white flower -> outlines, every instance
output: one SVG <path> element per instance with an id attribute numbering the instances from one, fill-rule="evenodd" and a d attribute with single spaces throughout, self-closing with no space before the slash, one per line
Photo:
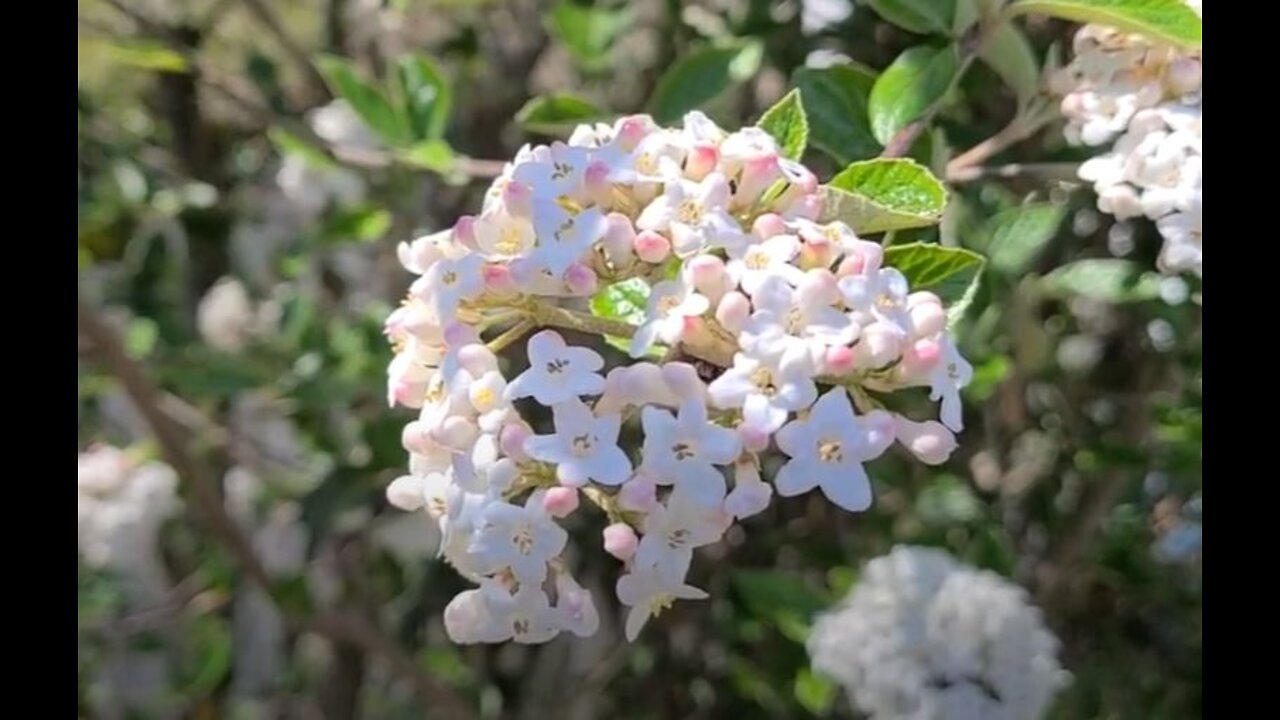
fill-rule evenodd
<path id="1" fill-rule="evenodd" d="M 553 200 L 562 197 L 573 197 L 583 186 L 583 175 L 590 160 L 590 151 L 585 148 L 569 146 L 561 142 L 556 142 L 549 146 L 534 150 L 534 161 L 519 164 L 512 174 L 512 179 L 531 187 L 535 197 Z"/>
<path id="2" fill-rule="evenodd" d="M 959 391 L 973 379 L 973 368 L 959 353 L 950 337 L 944 337 L 941 342 L 942 356 L 930 374 L 929 382 L 931 389 L 930 397 L 935 401 L 941 399 L 940 419 L 947 427 L 956 432 L 963 430 L 962 405 Z"/>
<path id="3" fill-rule="evenodd" d="M 698 400 L 689 400 L 682 405 L 677 416 L 653 407 L 645 407 L 641 416 L 645 437 L 643 447 L 644 460 L 642 466 L 662 485 L 674 485 L 677 491 L 706 506 L 718 505 L 724 498 L 726 490 L 724 476 L 713 466 L 732 463 L 741 451 L 741 442 L 735 432 L 708 422 L 706 405 Z"/>
<path id="4" fill-rule="evenodd" d="M 740 345 L 748 354 L 781 364 L 806 363 L 811 367 L 817 363 L 828 347 L 851 344 L 858 336 L 860 330 L 850 317 L 832 307 L 818 293 L 800 293 L 781 276 L 769 275 L 761 284 L 752 299 L 755 310 L 745 324 L 739 339 Z"/>
<path id="5" fill-rule="evenodd" d="M 617 444 L 621 421 L 619 414 L 610 414 L 597 417 L 584 403 L 574 398 L 552 407 L 556 431 L 553 435 L 533 436 L 525 440 L 524 450 L 532 458 L 553 464 L 558 478 L 562 484 L 572 487 L 579 487 L 592 480 L 605 485 L 619 485 L 630 477 L 632 470 L 630 461 Z"/>
<path id="6" fill-rule="evenodd" d="M 598 241 L 602 238 L 607 227 L 605 215 L 599 208 L 591 208 L 578 212 L 567 210 L 558 203 L 549 202 L 539 205 L 535 210 L 534 225 L 537 237 L 537 246 L 530 258 L 536 267 L 543 268 L 557 277 L 561 276 L 570 265 L 577 261 Z"/>
<path id="7" fill-rule="evenodd" d="M 745 424 L 766 434 L 775 432 L 785 423 L 790 413 L 807 408 L 817 399 L 817 391 L 807 363 L 795 360 L 776 366 L 738 352 L 734 357 L 734 365 L 708 386 L 709 397 L 717 408 L 742 408 Z"/>
<path id="8" fill-rule="evenodd" d="M 635 222 L 638 229 L 669 233 L 675 254 L 683 259 L 712 248 L 740 246 L 745 239 L 740 227 L 728 212 L 729 186 L 727 179 L 721 173 L 711 173 L 698 184 L 684 179 L 667 183 L 664 194 L 647 206 Z"/>
<path id="9" fill-rule="evenodd" d="M 890 554 L 868 562 L 851 594 L 838 606 L 818 617 L 806 645 L 815 670 L 843 684 L 857 710 L 875 720 L 1032 720 L 1043 717 L 1054 695 L 1067 678 L 1057 661 L 1058 642 L 1047 629 L 1037 609 L 1030 605 L 1025 591 L 993 573 L 961 565 L 945 553 L 933 549 L 898 546 Z"/>
<path id="10" fill-rule="evenodd" d="M 872 494 L 869 481 L 862 464 L 881 455 L 893 441 L 892 421 L 886 413 L 876 411 L 863 417 L 857 417 L 844 387 L 835 387 L 818 399 L 807 418 L 794 420 L 778 431 L 775 437 L 778 447 L 791 458 L 778 472 L 774 481 L 779 494 L 786 497 L 802 494 L 819 486 L 827 498 L 846 510 L 861 511 L 870 507 Z"/>
<path id="11" fill-rule="evenodd" d="M 591 594 L 571 578 L 567 572 L 558 572 L 556 579 L 557 601 L 554 609 L 558 616 L 558 626 L 580 637 L 589 637 L 595 634 L 599 626 L 599 616 Z"/>
<path id="12" fill-rule="evenodd" d="M 907 311 L 907 298 L 910 290 L 908 281 L 901 272 L 893 268 L 882 268 L 871 274 L 863 275 L 851 275 L 841 278 L 838 284 L 846 303 L 851 310 L 868 316 L 867 324 L 871 323 L 871 318 L 889 323 L 907 331 L 911 326 Z"/>
<path id="13" fill-rule="evenodd" d="M 226 277 L 215 283 L 201 300 L 197 309 L 197 326 L 201 335 L 207 343 L 217 349 L 232 352 L 242 350 L 253 334 L 255 317 L 252 302 L 244 285 L 234 278 Z"/>
<path id="14" fill-rule="evenodd" d="M 433 310 L 436 320 L 442 324 L 455 319 L 457 308 L 461 301 L 474 298 L 483 291 L 484 283 L 481 271 L 485 260 L 478 255 L 468 255 L 458 259 L 442 259 L 431 266 L 419 281 L 415 282 L 414 288 L 418 290 L 422 299 Z"/>
<path id="15" fill-rule="evenodd" d="M 633 358 L 642 356 L 655 342 L 660 341 L 665 344 L 672 345 L 679 341 L 683 334 L 687 319 L 699 317 L 710 308 L 707 298 L 695 292 L 690 284 L 677 280 L 658 282 L 652 287 L 647 303 L 646 320 L 636 331 L 631 341 L 629 351 Z"/>
<path id="16" fill-rule="evenodd" d="M 522 583 L 514 594 L 498 580 L 483 580 L 480 589 L 465 591 L 454 598 L 444 612 L 445 626 L 451 640 L 460 644 L 504 642 L 510 640 L 526 644 L 536 644 L 548 641 L 559 633 L 559 616 L 550 606 L 547 596 L 539 587 Z"/>
<path id="17" fill-rule="evenodd" d="M 737 519 L 742 519 L 759 513 L 768 507 L 773 493 L 773 488 L 762 480 L 757 462 L 752 456 L 739 460 L 735 465 L 735 485 L 726 497 L 723 508 L 725 512 Z"/>
<path id="18" fill-rule="evenodd" d="M 799 251 L 800 247 L 798 237 L 790 235 L 779 235 L 757 244 L 747 245 L 740 258 L 730 260 L 727 264 L 727 269 L 732 280 L 749 295 L 754 296 L 767 277 L 780 276 L 793 286 L 799 284 L 804 272 L 792 263 Z"/>
<path id="19" fill-rule="evenodd" d="M 718 508 L 710 508 L 690 501 L 678 490 L 669 497 L 666 505 L 659 504 L 646 515 L 643 522 L 643 534 L 632 563 L 635 569 L 657 568 L 665 577 L 684 577 L 688 572 L 694 548 L 716 542 L 722 535 L 727 526 Z"/>
<path id="20" fill-rule="evenodd" d="M 604 390 L 604 378 L 597 372 L 604 366 L 603 358 L 597 353 L 587 348 L 568 346 L 559 333 L 551 330 L 544 330 L 529 338 L 527 345 L 530 368 L 507 384 L 506 395 L 510 399 L 532 396 L 541 404 L 551 406 L 584 395 L 597 395 Z"/>
<path id="21" fill-rule="evenodd" d="M 470 551 L 489 573 L 509 568 L 513 576 L 522 584 L 538 585 L 545 579 L 548 561 L 561 553 L 567 541 L 567 533 L 547 514 L 542 505 L 542 492 L 534 492 L 522 507 L 503 502 L 491 502 L 484 508 L 482 524 L 471 545 Z"/>
<path id="22" fill-rule="evenodd" d="M 634 641 L 643 627 L 651 617 L 655 617 L 672 605 L 676 599 L 704 599 L 709 596 L 703 591 L 684 583 L 682 578 L 673 578 L 662 574 L 655 568 L 636 570 L 619 578 L 616 590 L 621 603 L 630 607 L 625 625 L 625 635 L 629 641 Z"/>
<path id="23" fill-rule="evenodd" d="M 473 228 L 477 246 L 488 260 L 505 260 L 525 256 L 535 246 L 536 236 L 533 224 L 524 218 L 513 216 L 504 211 L 497 211 L 480 217 L 475 222 Z"/>

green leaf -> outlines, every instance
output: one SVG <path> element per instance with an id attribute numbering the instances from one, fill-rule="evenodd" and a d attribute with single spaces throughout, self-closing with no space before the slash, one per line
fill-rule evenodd
<path id="1" fill-rule="evenodd" d="M 311 143 L 281 127 L 272 127 L 267 134 L 281 155 L 292 155 L 302 158 L 308 166 L 318 169 L 330 169 L 337 168 L 338 164 L 322 150 Z"/>
<path id="2" fill-rule="evenodd" d="M 870 132 L 867 109 L 867 99 L 876 77 L 874 72 L 857 65 L 838 65 L 822 69 L 803 67 L 796 69 L 791 82 L 799 90 L 809 126 L 809 142 L 842 164 L 877 155 L 881 147 Z"/>
<path id="3" fill-rule="evenodd" d="M 919 34 L 946 33 L 951 30 L 956 0 L 867 0 L 868 4 L 884 19 L 909 31 Z"/>
<path id="4" fill-rule="evenodd" d="M 791 160 L 800 160 L 807 145 L 809 128 L 799 89 L 793 89 L 778 102 L 764 113 L 757 124 L 777 140 L 783 155 Z"/>
<path id="5" fill-rule="evenodd" d="M 815 674 L 808 667 L 803 667 L 798 672 L 793 683 L 793 693 L 798 703 L 812 714 L 819 715 L 826 715 L 833 706 L 837 691 L 836 686 L 824 678 Z"/>
<path id="6" fill-rule="evenodd" d="M 185 645 L 187 649 L 182 658 L 183 696 L 194 699 L 202 698 L 216 690 L 230 672 L 232 657 L 232 637 L 226 622 L 216 614 L 204 614 L 191 621 Z"/>
<path id="7" fill-rule="evenodd" d="M 1117 304 L 1150 300 L 1159 297 L 1159 276 L 1152 272 L 1143 272 L 1137 264 L 1126 260 L 1109 258 L 1080 260 L 1058 268 L 1043 278 L 1040 287 L 1045 294 L 1054 297 L 1078 295 Z"/>
<path id="8" fill-rule="evenodd" d="M 873 234 L 893 230 L 927 226 L 939 222 L 947 202 L 947 193 L 941 182 L 924 167 L 907 158 L 869 160 L 853 163 L 833 178 L 824 189 L 825 197 L 824 221 L 841 220 L 860 234 Z"/>
<path id="9" fill-rule="evenodd" d="M 618 320 L 637 326 L 644 322 L 650 290 L 649 285 L 639 278 L 632 278 L 611 285 L 598 292 L 590 301 L 590 307 L 593 314 L 600 317 Z M 629 339 L 613 336 L 605 336 L 605 340 L 611 345 L 625 352 L 629 352 L 630 344 Z M 663 350 L 659 348 L 652 348 L 649 354 L 661 357 Z"/>
<path id="10" fill-rule="evenodd" d="M 450 87 L 433 62 L 427 58 L 418 56 L 404 56 L 397 62 L 397 73 L 410 129 L 414 140 L 439 140 L 443 135 L 447 124 L 452 103 L 452 95 Z"/>
<path id="11" fill-rule="evenodd" d="M 409 163 L 442 175 L 448 174 L 453 170 L 456 158 L 454 151 L 446 142 L 439 140 L 431 140 L 417 144 L 402 154 L 403 159 Z"/>
<path id="12" fill-rule="evenodd" d="M 650 101 L 651 112 L 657 122 L 667 124 L 677 121 L 686 113 L 717 97 L 733 83 L 742 81 L 754 75 L 759 68 L 763 55 L 763 46 L 758 42 L 740 42 L 728 46 L 703 48 L 681 58 L 663 75 Z"/>
<path id="13" fill-rule="evenodd" d="M 550 14 L 550 31 L 579 63 L 590 70 L 602 69 L 608 65 L 608 54 L 615 40 L 632 22 L 632 13 L 627 9 L 616 10 L 579 5 L 569 0 L 560 0 Z"/>
<path id="14" fill-rule="evenodd" d="M 812 587 L 799 575 L 783 571 L 742 569 L 734 572 L 732 576 L 734 586 L 750 612 L 758 618 L 769 621 L 786 637 L 801 644 L 805 642 L 812 616 L 826 605 L 827 599 Z"/>
<path id="15" fill-rule="evenodd" d="M 1028 102 L 1040 92 L 1041 69 L 1030 44 L 1023 32 L 1013 22 L 1002 22 L 992 34 L 981 50 L 979 56 L 1016 94 L 1020 107 L 1025 107 Z"/>
<path id="16" fill-rule="evenodd" d="M 324 240 L 328 242 L 371 242 L 381 239 L 390 229 L 392 222 L 392 215 L 387 209 L 370 206 L 358 206 L 340 210 L 332 215 L 326 222 L 322 231 Z"/>
<path id="17" fill-rule="evenodd" d="M 159 329 L 157 323 L 149 318 L 139 317 L 132 320 L 129 324 L 123 339 L 123 344 L 126 355 L 135 360 L 141 360 L 150 355 L 156 345 L 159 335 Z"/>
<path id="18" fill-rule="evenodd" d="M 570 132 L 576 125 L 603 119 L 607 114 L 603 110 L 583 99 L 568 93 L 559 93 L 531 98 L 517 113 L 515 119 L 524 128 L 529 131 L 548 135 L 556 135 Z"/>
<path id="19" fill-rule="evenodd" d="M 946 95 L 958 71 L 955 47 L 916 46 L 903 52 L 878 78 L 869 96 L 869 117 L 873 135 L 882 144 L 886 144 L 896 133 L 923 114 Z"/>
<path id="20" fill-rule="evenodd" d="M 1044 202 L 1029 204 L 1003 211 L 992 217 L 987 224 L 989 241 L 986 249 L 986 253 L 993 267 L 1002 272 L 1013 274 L 1023 271 L 1048 242 L 1054 237 L 1066 212 L 1065 205 Z"/>
<path id="21" fill-rule="evenodd" d="M 332 92 L 350 102 L 352 107 L 370 129 L 374 131 L 387 145 L 396 146 L 404 145 L 411 139 L 410 130 L 405 117 L 394 108 L 380 89 L 368 83 L 361 78 L 350 61 L 337 56 L 323 56 L 316 61 Z"/>
<path id="22" fill-rule="evenodd" d="M 91 46 L 101 48 L 110 59 L 121 64 L 141 69 L 170 73 L 186 73 L 191 71 L 190 65 L 185 57 L 162 42 L 149 40 L 106 40 L 93 39 L 82 41 Z"/>
<path id="23" fill-rule="evenodd" d="M 1021 0 L 1009 6 L 1013 14 L 1039 13 L 1083 23 L 1096 23 L 1144 35 L 1152 39 L 1197 49 L 1202 45 L 1202 19 L 1184 0 Z"/>
<path id="24" fill-rule="evenodd" d="M 958 317 L 972 300 L 985 262 L 982 256 L 970 250 L 923 243 L 912 243 L 885 248 L 884 264 L 898 269 L 908 280 L 913 291 L 929 290 L 939 296 L 953 318 Z"/>

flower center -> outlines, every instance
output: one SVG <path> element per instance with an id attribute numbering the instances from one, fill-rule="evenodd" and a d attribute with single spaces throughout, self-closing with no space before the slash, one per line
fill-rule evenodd
<path id="1" fill-rule="evenodd" d="M 576 457 L 583 457 L 588 455 L 593 451 L 595 444 L 595 438 L 588 433 L 572 437 L 570 444 L 572 453 Z"/>
<path id="2" fill-rule="evenodd" d="M 804 329 L 803 314 L 799 307 L 794 307 L 787 311 L 786 320 L 789 334 L 795 335 L 800 333 Z"/>
<path id="3" fill-rule="evenodd" d="M 563 222 L 562 222 L 554 233 L 554 237 L 558 242 L 562 242 L 565 240 L 565 236 L 571 232 L 575 226 L 575 222 L 574 218 L 570 217 Z"/>
<path id="4" fill-rule="evenodd" d="M 477 407 L 477 411 L 491 406 L 495 399 L 495 394 L 490 388 L 481 388 L 475 392 L 474 403 Z"/>
<path id="5" fill-rule="evenodd" d="M 753 251 L 748 253 L 747 257 L 745 258 L 744 263 L 748 269 L 755 270 L 764 270 L 768 268 L 770 257 L 763 252 L 757 251 Z"/>
<path id="6" fill-rule="evenodd" d="M 698 224 L 702 221 L 704 214 L 704 210 L 700 204 L 695 200 L 691 199 L 686 199 L 680 203 L 677 209 L 677 218 L 679 222 L 686 224 Z"/>
<path id="7" fill-rule="evenodd" d="M 553 162 L 552 167 L 551 179 L 556 180 L 560 180 L 570 175 L 574 170 L 573 165 L 561 161 Z"/>
<path id="8" fill-rule="evenodd" d="M 773 396 L 777 393 L 777 389 L 772 372 L 767 367 L 760 367 L 751 373 L 750 380 L 761 393 L 769 397 Z"/>
<path id="9" fill-rule="evenodd" d="M 530 528 L 523 524 L 518 526 L 512 536 L 512 543 L 520 554 L 526 556 L 530 555 L 534 545 L 534 539 Z"/>
<path id="10" fill-rule="evenodd" d="M 696 450 L 693 444 L 688 442 L 681 441 L 674 444 L 671 449 L 676 459 L 682 461 L 696 456 Z"/>
<path id="11" fill-rule="evenodd" d="M 841 441 L 833 439 L 825 439 L 818 442 L 818 455 L 821 461 L 828 463 L 838 463 L 843 461 L 843 454 Z"/>
<path id="12" fill-rule="evenodd" d="M 441 277 L 442 283 L 450 286 L 455 284 L 458 279 L 458 274 L 454 271 L 450 270 L 443 273 Z"/>
<path id="13" fill-rule="evenodd" d="M 688 542 L 690 533 L 685 529 L 677 529 L 667 533 L 667 544 L 670 549 L 675 550 L 683 548 Z"/>
<path id="14" fill-rule="evenodd" d="M 570 364 L 569 360 L 562 358 L 556 358 L 546 362 L 546 373 L 554 375 L 559 374 L 565 370 Z"/>
<path id="15" fill-rule="evenodd" d="M 682 303 L 682 299 L 677 296 L 667 296 L 660 299 L 657 303 L 657 308 L 662 315 L 666 315 L 672 311 Z"/>
<path id="16" fill-rule="evenodd" d="M 520 232 L 516 227 L 508 226 L 501 231 L 499 238 L 494 247 L 500 254 L 509 255 L 515 254 L 521 249 L 523 244 Z"/>
<path id="17" fill-rule="evenodd" d="M 646 152 L 641 154 L 636 158 L 635 165 L 635 169 L 642 173 L 649 174 L 654 174 L 657 169 L 657 164 L 655 159 L 652 154 Z"/>
<path id="18" fill-rule="evenodd" d="M 649 603 L 649 608 L 652 615 L 656 617 L 674 604 L 675 596 L 665 593 L 654 596 Z"/>

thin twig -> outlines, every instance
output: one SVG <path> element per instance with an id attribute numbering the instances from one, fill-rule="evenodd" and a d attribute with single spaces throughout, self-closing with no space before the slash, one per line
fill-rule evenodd
<path id="1" fill-rule="evenodd" d="M 1031 136 L 1051 121 L 1055 115 L 1047 106 L 1039 110 L 1031 110 L 1018 116 L 999 132 L 952 159 L 947 165 L 946 174 L 948 179 L 955 177 L 966 177 L 966 173 L 983 162 L 1013 145 Z"/>
<path id="2" fill-rule="evenodd" d="M 963 183 L 985 178 L 1009 178 L 1027 175 L 1048 179 L 1071 181 L 1078 180 L 1079 163 L 1061 162 L 1059 163 L 1017 163 L 998 166 L 969 166 L 947 171 L 946 180 L 952 183 Z"/>

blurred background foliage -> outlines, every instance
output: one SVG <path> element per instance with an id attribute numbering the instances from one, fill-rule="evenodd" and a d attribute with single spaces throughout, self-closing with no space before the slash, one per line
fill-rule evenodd
<path id="1" fill-rule="evenodd" d="M 589 641 L 563 636 L 545 646 L 454 647 L 444 638 L 440 610 L 465 583 L 434 557 L 438 535 L 426 518 L 389 509 L 382 492 L 407 462 L 399 440 L 406 413 L 386 408 L 383 321 L 409 285 L 394 246 L 478 209 L 489 175 L 524 143 L 564 137 L 575 123 L 643 111 L 667 122 L 698 106 L 727 128 L 750 123 L 794 86 L 805 92 L 814 141 L 805 161 L 825 180 L 845 163 L 880 152 L 865 109 L 872 79 L 923 36 L 902 27 L 902 2 L 709 0 L 616 2 L 436 0 L 78 0 L 78 248 L 80 297 L 119 333 L 123 350 L 161 389 L 165 414 L 194 439 L 198 463 L 224 486 L 252 489 L 239 521 L 267 555 L 288 545 L 268 531 L 300 527 L 305 552 L 272 573 L 284 628 L 268 649 L 250 616 L 277 612 L 253 594 L 236 559 L 206 527 L 186 483 L 187 515 L 162 528 L 162 559 L 173 588 L 161 609 L 133 607 L 109 573 L 79 565 L 80 714 L 128 718 L 104 696 L 101 663 L 122 647 L 162 651 L 172 670 L 168 688 L 144 717 L 311 718 L 477 717 L 853 717 L 839 691 L 809 670 L 803 643 L 812 616 L 856 583 L 860 564 L 900 542 L 934 545 L 1027 585 L 1061 639 L 1073 681 L 1054 706 L 1051 718 L 1188 718 L 1201 716 L 1201 310 L 1198 284 L 1152 275 L 1160 238 L 1148 224 L 1115 224 L 1095 211 L 1090 191 L 1051 174 L 953 179 L 950 207 L 940 227 L 900 232 L 888 242 L 941 242 L 990 254 L 978 295 L 957 327 L 962 349 L 975 366 L 960 449 L 941 469 L 889 454 L 869 468 L 879 498 L 868 513 L 848 515 L 812 496 L 780 501 L 697 555 L 690 582 L 711 592 L 707 602 L 678 604 L 634 644 L 623 643 L 612 589 L 618 566 L 597 544 L 604 519 L 584 512 L 570 521 L 577 575 L 601 605 L 602 631 Z M 941 175 L 949 158 L 999 132 L 1033 98 L 1040 67 L 1069 45 L 1073 25 L 1029 15 L 1021 25 L 1033 64 L 1014 76 L 979 62 L 950 93 L 934 126 L 910 152 Z M 160 447 L 92 343 L 81 340 L 78 447 L 106 441 L 158 458 Z M 1070 163 L 1083 159 L 1052 123 L 997 156 L 1003 162 Z M 378 652 L 307 623 L 321 611 L 359 618 L 403 652 Z"/>

